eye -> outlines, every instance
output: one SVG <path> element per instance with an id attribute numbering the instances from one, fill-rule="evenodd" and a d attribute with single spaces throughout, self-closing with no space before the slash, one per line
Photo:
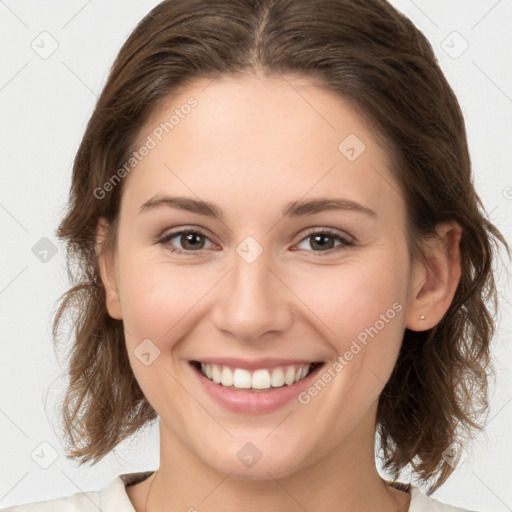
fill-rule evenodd
<path id="1" fill-rule="evenodd" d="M 171 232 L 162 237 L 158 242 L 163 245 L 171 252 L 187 255 L 192 255 L 197 256 L 202 254 L 202 251 L 208 248 L 218 248 L 218 246 L 210 241 L 206 234 L 199 230 L 188 229 Z M 310 231 L 301 241 L 298 249 L 312 251 L 317 256 L 323 257 L 340 251 L 348 247 L 355 245 L 354 241 L 339 233 L 328 229 Z M 310 246 L 301 248 L 300 244 L 306 244 Z M 182 247 L 175 248 L 178 243 Z"/>
<path id="2" fill-rule="evenodd" d="M 311 250 L 314 252 L 323 254 L 317 254 L 314 256 L 321 256 L 330 255 L 345 249 L 347 247 L 355 245 L 354 241 L 334 231 L 327 229 L 322 229 L 324 230 L 311 231 L 303 238 L 299 245 L 305 243 L 310 247 L 302 247 L 301 249 Z M 334 244 L 338 241 L 338 245 Z"/>
<path id="3" fill-rule="evenodd" d="M 165 245 L 169 251 L 188 255 L 197 255 L 201 254 L 202 250 L 207 248 L 210 246 L 204 247 L 207 241 L 211 244 L 210 247 L 218 247 L 212 243 L 204 233 L 198 230 L 181 230 L 169 233 L 159 240 L 158 243 Z M 182 248 L 175 248 L 173 243 L 170 242 L 176 238 L 179 244 L 182 244 Z"/>

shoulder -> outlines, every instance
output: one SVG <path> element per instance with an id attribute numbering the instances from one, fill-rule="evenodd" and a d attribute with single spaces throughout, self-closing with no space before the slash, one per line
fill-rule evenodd
<path id="1" fill-rule="evenodd" d="M 20 505 L 16 505 L 5 509 L 1 509 L 0 512 L 96 512 L 101 509 L 104 512 L 136 512 L 126 492 L 126 485 L 134 484 L 143 480 L 154 472 L 146 472 L 123 474 L 117 476 L 105 487 L 99 491 L 81 492 L 65 497 Z"/>
<path id="2" fill-rule="evenodd" d="M 431 497 L 427 496 L 418 488 L 414 486 L 411 486 L 411 500 L 409 512 L 477 512 L 460 508 L 440 502 L 440 501 Z"/>
<path id="3" fill-rule="evenodd" d="M 65 497 L 13 506 L 6 509 L 1 509 L 1 512 L 48 512 L 52 511 L 57 512 L 81 512 L 98 511 L 100 504 L 99 496 L 101 492 L 89 491 L 91 492 L 78 493 Z"/>

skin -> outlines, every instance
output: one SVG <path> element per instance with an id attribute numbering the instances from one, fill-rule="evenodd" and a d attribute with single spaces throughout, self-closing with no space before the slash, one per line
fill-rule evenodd
<path id="1" fill-rule="evenodd" d="M 106 290 L 108 314 L 123 321 L 131 367 L 145 395 L 160 417 L 160 465 L 147 506 L 148 512 L 180 510 L 266 512 L 319 511 L 408 510 L 410 494 L 388 487 L 377 473 L 374 456 L 374 432 L 378 398 L 396 363 L 405 328 L 423 330 L 436 326 L 448 308 L 460 278 L 459 227 L 454 221 L 437 226 L 438 238 L 425 241 L 429 264 L 411 262 L 406 243 L 406 210 L 400 187 L 392 175 L 390 158 L 371 129 L 347 101 L 299 76 L 267 77 L 258 75 L 197 81 L 167 100 L 140 132 L 139 143 L 193 95 L 199 104 L 134 168 L 124 184 L 117 244 L 114 253 L 100 252 L 100 271 Z M 226 356 L 254 359 L 263 357 L 300 358 L 332 364 L 349 349 L 351 342 L 397 302 L 403 307 L 307 406 L 293 400 L 271 414 L 245 415 L 229 411 L 210 400 L 187 361 Z M 347 198 L 374 210 L 375 217 L 354 211 L 326 211 L 292 219 L 282 216 L 285 203 L 316 197 Z M 184 196 L 214 203 L 224 214 L 223 221 L 166 207 L 139 213 L 140 205 L 158 193 Z M 198 229 L 206 234 L 199 256 L 169 252 L 169 247 L 193 250 L 178 236 L 162 245 L 157 238 L 180 228 Z M 324 256 L 306 229 L 321 233 L 326 227 L 357 242 L 351 247 L 330 241 L 337 252 Z M 367 147 L 352 163 L 337 148 L 348 134 L 355 134 Z M 249 235 L 264 249 L 260 256 L 249 265 L 235 249 Z M 133 351 L 148 337 L 161 352 L 149 367 L 141 363 Z M 152 478 L 126 489 L 135 509 L 142 512 Z M 264 455 L 249 469 L 237 457 L 238 450 L 249 441 Z M 101 218 L 98 227 L 98 245 L 104 240 L 106 223 Z"/>

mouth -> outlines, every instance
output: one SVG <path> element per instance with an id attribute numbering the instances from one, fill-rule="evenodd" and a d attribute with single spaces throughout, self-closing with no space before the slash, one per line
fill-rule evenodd
<path id="1" fill-rule="evenodd" d="M 237 391 L 254 392 L 271 392 L 278 389 L 292 386 L 297 383 L 306 378 L 324 364 L 323 362 L 316 362 L 296 364 L 286 364 L 270 368 L 259 368 L 252 370 L 220 364 L 210 363 L 193 360 L 189 362 L 193 368 L 204 377 L 210 381 L 224 388 Z"/>

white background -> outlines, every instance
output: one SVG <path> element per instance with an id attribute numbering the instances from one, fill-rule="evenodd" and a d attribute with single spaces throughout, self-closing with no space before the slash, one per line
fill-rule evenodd
<path id="1" fill-rule="evenodd" d="M 65 381 L 53 350 L 50 327 L 58 297 L 68 288 L 63 247 L 54 236 L 68 193 L 73 158 L 116 53 L 136 24 L 158 1 L 84 0 L 53 1 L 28 0 L 0 0 L 0 120 L 2 149 L 0 153 L 0 216 L 2 243 L 0 271 L 1 345 L 0 370 L 0 507 L 54 498 L 104 487 L 118 474 L 158 468 L 158 426 L 149 426 L 142 435 L 124 444 L 94 467 L 82 466 L 65 458 L 55 431 L 56 397 L 61 395 Z M 511 242 L 512 238 L 512 176 L 509 156 L 512 145 L 512 2 L 508 0 L 392 0 L 393 4 L 413 20 L 430 40 L 447 77 L 459 98 L 466 120 L 476 185 L 491 219 Z M 475 510 L 500 512 L 512 509 L 512 443 L 510 437 L 512 422 L 512 369 L 510 345 L 512 298 L 502 269 L 500 280 L 502 311 L 495 340 L 496 384 L 492 389 L 491 420 L 484 434 L 471 446 L 465 447 L 469 456 L 434 497 Z M 31 250 L 45 236 L 59 249 L 45 264 Z M 50 50 L 53 38 L 59 45 L 55 52 L 44 60 L 30 45 Z M 45 470 L 39 465 L 50 462 L 54 449 L 56 460 Z"/>

